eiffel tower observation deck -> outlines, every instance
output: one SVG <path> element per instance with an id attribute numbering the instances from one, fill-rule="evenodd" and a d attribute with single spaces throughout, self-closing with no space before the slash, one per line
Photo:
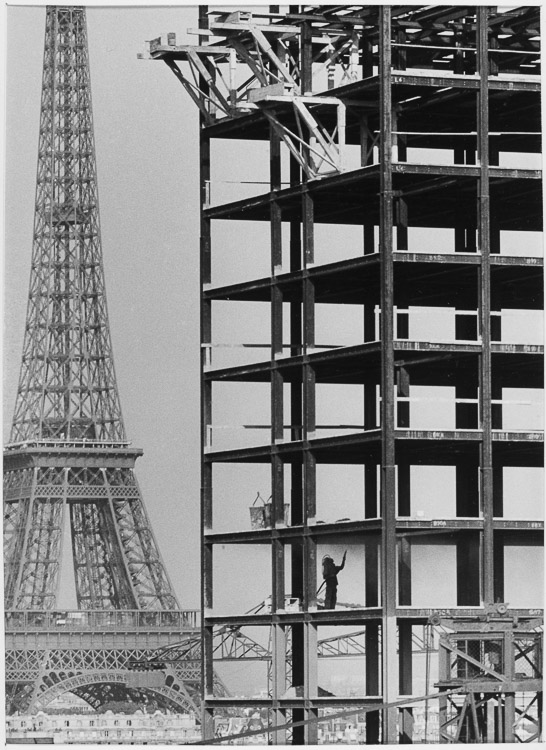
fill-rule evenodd
<path id="1" fill-rule="evenodd" d="M 137 681 L 128 664 L 197 630 L 197 612 L 180 609 L 149 522 L 134 471 L 135 461 L 143 453 L 127 441 L 117 388 L 108 319 L 101 242 L 85 10 L 80 7 L 47 7 L 32 261 L 23 354 L 10 440 L 4 451 L 4 535 L 7 713 L 41 710 L 65 691 L 77 694 L 95 708 L 112 701 L 128 699 L 182 711 L 195 711 L 198 699 L 199 669 L 186 668 L 183 677 L 174 670 Z M 66 612 L 61 601 L 61 571 L 72 566 L 76 608 Z M 63 543 L 70 526 L 71 545 Z"/>

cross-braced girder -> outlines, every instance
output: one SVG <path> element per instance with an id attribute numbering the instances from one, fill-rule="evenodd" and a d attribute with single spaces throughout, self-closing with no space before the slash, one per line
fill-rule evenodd
<path id="1" fill-rule="evenodd" d="M 271 631 L 265 645 L 256 640 L 237 626 L 224 626 L 214 631 L 212 652 L 215 666 L 227 662 L 258 661 L 267 663 L 267 677 L 269 694 L 272 695 L 272 672 L 273 652 Z M 157 650 L 149 657 L 134 664 L 137 669 L 156 670 L 174 668 L 189 681 L 199 672 L 202 652 L 202 642 L 199 636 L 189 636 L 182 641 Z M 317 640 L 317 658 L 362 657 L 366 655 L 366 630 L 364 629 Z M 412 653 L 422 653 L 435 650 L 431 643 L 430 631 L 432 626 L 425 625 L 413 628 L 412 639 Z M 291 628 L 287 626 L 285 636 L 285 689 L 293 688 L 293 673 L 292 669 L 293 653 L 293 642 Z M 215 695 L 221 696 L 228 692 L 215 671 L 214 675 Z M 254 610 L 262 610 L 265 603 L 260 603 Z"/>
<path id="2" fill-rule="evenodd" d="M 151 57 L 170 51 L 164 59 L 200 110 L 206 124 L 212 124 L 219 119 L 260 110 L 302 168 L 309 179 L 342 171 L 345 140 L 345 104 L 339 99 L 331 97 L 312 98 L 308 87 L 303 86 L 297 58 L 299 29 L 253 22 L 250 14 L 240 12 L 223 16 L 209 27 L 211 33 L 225 36 L 224 45 L 176 46 L 174 35 L 168 35 L 165 46 L 161 38 L 148 43 Z M 354 79 L 355 34 L 350 40 L 327 36 L 321 39 L 316 59 L 325 54 L 324 71 L 340 61 L 346 83 Z M 188 63 L 189 75 L 179 66 L 178 59 Z M 288 121 L 286 117 L 287 106 L 292 113 Z"/>
<path id="3" fill-rule="evenodd" d="M 197 664 L 192 671 L 180 670 L 174 665 L 166 669 L 162 680 L 148 686 L 135 684 L 133 662 L 149 659 L 152 652 L 149 648 L 116 648 L 93 648 L 7 649 L 6 654 L 6 696 L 8 713 L 15 711 L 34 712 L 45 709 L 47 705 L 65 692 L 73 692 L 79 695 L 95 708 L 113 700 L 138 700 L 140 692 L 144 697 L 143 702 L 149 702 L 152 692 L 158 705 L 174 710 L 197 711 L 199 700 L 200 670 Z"/>
<path id="4" fill-rule="evenodd" d="M 65 692 L 83 691 L 91 684 L 117 685 L 117 690 L 130 690 L 131 700 L 138 702 L 138 690 L 144 695 L 151 690 L 161 692 L 170 703 L 160 704 L 175 710 L 188 710 L 180 702 L 173 708 L 173 696 L 180 698 L 188 694 L 196 704 L 200 682 L 200 666 L 195 664 L 192 670 L 179 670 L 175 667 L 170 675 L 165 672 L 162 681 L 151 684 L 135 684 L 132 665 L 136 660 L 148 658 L 159 646 L 180 637 L 181 632 L 195 633 L 197 625 L 196 611 L 144 611 L 140 610 L 66 611 L 12 611 L 6 613 L 6 652 L 7 712 L 38 710 Z M 106 702 L 108 690 L 99 688 Z"/>
<path id="5" fill-rule="evenodd" d="M 483 627 L 467 624 L 466 629 L 459 624 L 454 632 L 445 632 L 440 638 L 440 690 L 448 690 L 455 686 L 463 688 L 463 694 L 443 697 L 440 691 L 440 741 L 450 743 L 501 742 L 535 742 L 541 737 L 542 661 L 542 634 L 539 621 L 520 624 L 507 617 Z"/>
<path id="6" fill-rule="evenodd" d="M 213 656 L 216 661 L 224 661 L 250 659 L 264 661 L 271 661 L 272 657 L 270 638 L 266 647 L 237 627 L 225 626 L 214 632 Z M 366 652 L 365 642 L 366 628 L 356 631 L 317 640 L 317 655 L 323 658 L 365 656 Z M 180 642 L 158 650 L 142 665 L 151 668 L 166 664 L 191 664 L 201 662 L 201 639 L 193 635 Z M 430 639 L 427 635 L 426 629 L 432 626 L 422 626 L 412 629 L 412 653 L 422 653 L 437 649 L 430 645 Z M 291 659 L 292 641 L 287 632 L 287 650 L 286 659 L 288 663 Z"/>

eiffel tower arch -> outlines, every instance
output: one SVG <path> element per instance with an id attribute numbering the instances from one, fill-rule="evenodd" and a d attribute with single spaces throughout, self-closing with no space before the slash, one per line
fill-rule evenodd
<path id="1" fill-rule="evenodd" d="M 7 712 L 32 712 L 44 707 L 64 690 L 74 692 L 96 707 L 113 700 L 136 700 L 188 711 L 198 703 L 198 675 L 185 679 L 166 673 L 145 687 L 135 686 L 129 663 L 177 640 L 184 634 L 197 632 L 197 612 L 181 611 L 152 531 L 133 467 L 142 450 L 132 447 L 125 433 L 116 381 L 107 310 L 100 229 L 85 10 L 74 6 L 54 6 L 46 9 L 46 22 L 32 262 L 21 370 L 9 443 L 4 449 L 4 543 Z M 77 608 L 71 611 L 60 610 L 61 561 L 71 559 Z M 66 549 L 64 528 L 70 525 L 70 549 Z"/>

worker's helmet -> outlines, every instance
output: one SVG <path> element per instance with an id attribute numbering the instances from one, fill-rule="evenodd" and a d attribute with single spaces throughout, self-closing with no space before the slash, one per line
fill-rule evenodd
<path id="1" fill-rule="evenodd" d="M 328 554 L 326 555 L 324 555 L 322 559 L 322 563 L 323 563 L 327 560 L 332 560 L 333 558 Z"/>

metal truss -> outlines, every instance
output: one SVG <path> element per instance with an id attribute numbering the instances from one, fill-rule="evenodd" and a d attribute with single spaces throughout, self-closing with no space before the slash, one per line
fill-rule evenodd
<path id="1" fill-rule="evenodd" d="M 44 466 L 29 470 L 6 470 L 4 474 L 5 499 L 5 561 L 6 569 L 5 608 L 34 609 L 52 609 L 56 607 L 64 516 L 69 512 L 72 535 L 72 546 L 78 607 L 82 609 L 177 609 L 178 605 L 165 571 L 146 513 L 134 471 L 130 468 L 55 468 Z"/>
<path id="2" fill-rule="evenodd" d="M 296 56 L 299 28 L 259 23 L 253 20 L 251 13 L 241 11 L 219 16 L 208 32 L 225 37 L 220 45 L 176 46 L 175 34 L 169 34 L 166 40 L 160 38 L 149 42 L 149 58 L 168 53 L 164 59 L 199 109 L 205 121 L 209 125 L 224 117 L 231 117 L 257 110 L 262 112 L 271 126 L 310 179 L 342 171 L 345 140 L 345 103 L 336 97 L 313 97 L 303 88 Z M 325 57 L 325 62 L 315 74 L 320 76 L 323 68 L 331 71 L 336 62 L 341 62 L 345 82 L 354 80 L 354 69 L 356 35 L 348 41 L 344 37 L 326 35 L 316 40 L 321 48 L 317 58 Z M 240 64 L 247 70 L 243 81 L 238 82 Z M 189 74 L 185 73 L 176 60 L 188 62 Z M 286 111 L 288 107 L 292 116 L 287 124 Z"/>
<path id="3" fill-rule="evenodd" d="M 264 661 L 271 661 L 272 655 L 270 637 L 266 647 L 243 632 L 241 626 L 226 626 L 215 631 L 213 648 L 214 660 L 227 661 L 245 659 Z M 201 658 L 201 638 L 197 636 L 190 636 L 181 642 L 159 649 L 152 654 L 151 658 L 139 665 L 144 667 L 153 668 L 168 664 L 199 663 Z M 317 641 L 317 655 L 324 658 L 366 655 L 365 642 L 366 629 L 321 639 Z M 424 653 L 431 650 L 438 650 L 431 646 L 431 639 L 427 632 L 428 625 L 423 625 L 421 634 L 412 629 L 412 653 Z M 291 661 L 291 638 L 287 636 L 287 662 Z M 252 611 L 263 609 L 264 605 L 260 604 Z"/>
<path id="4" fill-rule="evenodd" d="M 255 94 L 251 91 L 248 98 L 262 111 L 272 128 L 287 147 L 292 155 L 302 168 L 308 179 L 313 179 L 343 170 L 343 148 L 345 144 L 345 106 L 342 101 L 333 97 L 318 97 L 288 96 L 266 93 L 267 89 Z M 290 104 L 292 107 L 296 127 L 292 129 L 282 122 L 275 110 L 275 105 Z M 336 123 L 332 133 L 319 123 L 320 112 L 335 106 L 336 113 L 335 117 Z"/>
<path id="5" fill-rule="evenodd" d="M 10 442 L 44 438 L 70 439 L 74 438 L 126 440 L 116 383 L 107 313 L 101 245 L 85 15 L 81 8 L 60 7 L 47 10 L 41 108 L 33 252 L 23 356 Z"/>
<path id="6" fill-rule="evenodd" d="M 269 691 L 271 694 L 272 674 L 272 645 L 270 632 L 267 647 L 243 632 L 241 627 L 233 626 L 225 626 L 214 632 L 213 649 L 214 662 L 247 660 L 267 662 Z M 147 670 L 163 670 L 174 666 L 190 679 L 192 672 L 201 662 L 201 638 L 197 636 L 190 636 L 181 642 L 159 649 L 146 659 L 135 663 L 136 668 Z M 319 658 L 359 657 L 365 655 L 365 629 L 354 632 L 322 639 L 317 642 L 317 654 Z M 423 653 L 433 650 L 432 641 L 426 630 L 427 626 L 422 626 L 422 634 L 412 633 L 413 653 Z M 292 675 L 292 641 L 289 627 L 286 636 L 286 688 L 291 687 Z M 218 697 L 229 693 L 215 672 L 215 693 Z M 263 609 L 265 604 L 260 604 L 256 609 Z"/>
<path id="7" fill-rule="evenodd" d="M 15 650 L 7 649 L 6 654 L 6 690 L 7 712 L 20 711 L 31 713 L 46 709 L 49 704 L 65 692 L 75 693 L 95 709 L 112 701 L 130 700 L 142 704 L 154 702 L 161 707 L 180 712 L 198 713 L 200 672 L 198 668 L 190 675 L 185 670 L 183 674 L 171 668 L 152 684 L 142 685 L 135 684 L 134 673 L 131 668 L 132 661 L 148 658 L 151 651 L 139 649 L 67 649 Z"/>
<path id="8" fill-rule="evenodd" d="M 440 690 L 449 690 L 456 686 L 462 687 L 462 695 L 440 696 L 440 741 L 450 743 L 500 742 L 537 742 L 541 736 L 542 710 L 542 634 L 539 621 L 519 624 L 509 617 L 505 617 L 481 627 L 476 623 L 453 623 L 454 631 L 440 636 Z"/>
<path id="9" fill-rule="evenodd" d="M 516 705 L 509 709 L 512 700 L 503 694 L 493 693 L 479 693 L 469 692 L 462 696 L 453 695 L 441 700 L 444 704 L 440 741 L 450 743 L 482 743 L 498 741 L 494 737 L 511 736 L 510 742 L 536 742 L 541 740 L 541 718 L 542 708 L 539 694 L 522 695 L 523 702 L 521 707 Z M 508 710 L 513 711 L 514 719 L 505 725 L 505 715 Z"/>
<path id="10" fill-rule="evenodd" d="M 285 94 L 300 98 L 311 89 L 317 90 L 323 78 L 327 89 L 357 81 L 361 54 L 359 45 L 362 31 L 355 24 L 348 35 L 344 29 L 328 29 L 322 32 L 314 26 L 312 39 L 314 52 L 312 62 L 317 63 L 312 72 L 312 87 L 303 82 L 299 58 L 301 30 L 299 26 L 264 22 L 263 14 L 244 11 L 226 13 L 213 12 L 209 28 L 192 32 L 201 35 L 201 44 L 177 46 L 174 33 L 147 42 L 147 54 L 139 57 L 163 57 L 198 107 L 208 125 L 226 116 L 231 117 L 254 110 L 251 97 L 259 93 L 276 95 Z M 189 63 L 189 75 L 184 74 L 176 63 L 177 58 Z M 212 38 L 210 45 L 206 43 L 209 34 Z"/>
<path id="11" fill-rule="evenodd" d="M 147 655 L 156 644 L 166 642 L 165 634 L 150 641 L 150 633 L 137 626 L 132 640 L 143 647 L 130 651 L 104 647 L 104 633 L 92 633 L 89 649 L 73 649 L 74 643 L 46 625 L 47 615 L 57 609 L 62 558 L 71 557 L 78 608 L 83 619 L 94 610 L 160 610 L 179 619 L 179 607 L 150 526 L 134 470 L 135 459 L 143 452 L 127 443 L 116 382 L 108 317 L 102 254 L 85 11 L 81 6 L 51 6 L 46 9 L 46 20 L 32 261 L 22 362 L 9 445 L 4 452 L 4 529 L 5 609 L 35 614 L 36 633 L 12 632 L 6 617 L 8 653 L 6 666 L 8 711 L 37 710 L 66 689 L 81 695 L 94 706 L 108 701 L 108 695 L 142 695 L 129 684 L 128 660 Z M 191 696 L 175 671 L 163 683 L 149 687 L 163 704 L 182 711 L 196 709 L 197 686 Z M 63 550 L 63 528 L 70 523 L 72 550 Z"/>

